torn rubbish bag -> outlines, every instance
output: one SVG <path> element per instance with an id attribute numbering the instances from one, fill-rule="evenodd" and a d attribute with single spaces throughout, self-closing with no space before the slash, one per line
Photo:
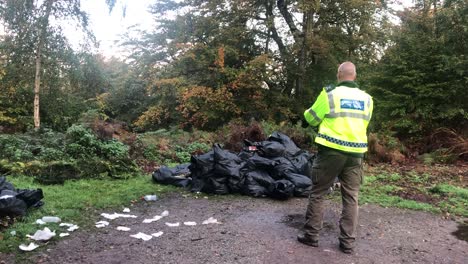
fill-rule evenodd
<path id="1" fill-rule="evenodd" d="M 43 193 L 41 189 L 34 190 L 20 189 L 15 189 L 11 183 L 7 182 L 5 177 L 3 175 L 0 179 L 0 216 L 22 216 L 26 215 L 28 207 L 39 207 L 44 203 L 40 200 L 43 198 Z"/>
<path id="2" fill-rule="evenodd" d="M 191 180 L 190 175 L 191 173 L 189 169 L 190 163 L 180 164 L 173 168 L 170 168 L 166 166 L 161 167 L 152 174 L 153 181 L 158 182 L 164 184 L 173 185 L 179 187 L 187 187 L 191 184 Z"/>

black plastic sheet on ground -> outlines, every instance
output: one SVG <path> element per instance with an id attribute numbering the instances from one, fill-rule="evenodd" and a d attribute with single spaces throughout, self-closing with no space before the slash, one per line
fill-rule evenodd
<path id="1" fill-rule="evenodd" d="M 34 190 L 22 189 L 15 189 L 11 183 L 7 182 L 5 177 L 1 176 L 0 179 L 0 216 L 22 216 L 26 215 L 28 207 L 39 207 L 44 203 L 40 200 L 44 197 L 41 189 Z"/>
<path id="2" fill-rule="evenodd" d="M 287 199 L 292 196 L 307 196 L 311 188 L 312 183 L 310 177 L 312 163 L 314 155 L 297 147 L 289 137 L 279 132 L 274 132 L 266 141 L 258 142 L 245 142 L 246 146 L 242 152 L 236 154 L 221 148 L 219 144 L 214 145 L 212 150 L 204 154 L 191 157 L 191 162 L 171 168 L 163 166 L 153 173 L 153 180 L 158 183 L 175 185 L 181 187 L 190 187 L 192 192 L 201 192 L 218 194 L 239 193 L 255 197 L 270 197 L 278 199 Z"/>

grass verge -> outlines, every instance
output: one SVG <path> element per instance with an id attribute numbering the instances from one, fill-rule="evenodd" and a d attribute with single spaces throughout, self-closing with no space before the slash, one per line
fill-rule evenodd
<path id="1" fill-rule="evenodd" d="M 439 213 L 443 213 L 447 216 L 455 216 L 468 217 L 468 189 L 461 186 L 455 186 L 451 184 L 436 182 L 431 180 L 432 176 L 426 173 L 422 174 L 404 174 L 400 175 L 394 174 L 378 173 L 365 177 L 365 183 L 362 185 L 360 195 L 360 203 L 373 203 L 388 207 L 395 207 Z M 420 178 L 426 178 L 422 182 Z"/>
<path id="2" fill-rule="evenodd" d="M 24 176 L 13 177 L 9 177 L 8 181 L 12 183 L 17 189 L 34 189 L 41 188 L 44 193 L 44 205 L 37 209 L 30 209 L 27 215 L 14 223 L 1 233 L 0 242 L 0 252 L 4 253 L 19 252 L 18 246 L 22 243 L 30 244 L 26 237 L 27 233 L 33 235 L 35 231 L 45 227 L 35 224 L 36 220 L 45 216 L 57 216 L 61 218 L 62 222 L 76 224 L 83 228 L 88 228 L 94 225 L 98 215 L 105 209 L 109 210 L 113 209 L 117 212 L 121 212 L 124 207 L 130 207 L 132 203 L 140 201 L 142 196 L 149 194 L 161 195 L 169 191 L 176 190 L 175 187 L 156 184 L 152 183 L 150 177 L 140 175 L 126 180 L 111 180 L 105 179 L 95 180 L 91 179 L 72 181 L 68 181 L 61 185 L 43 185 L 33 182 L 33 178 Z M 52 230 L 57 230 L 57 236 L 51 240 L 59 240 L 58 233 L 67 231 L 65 227 L 60 227 L 56 224 L 50 224 L 46 225 Z M 13 230 L 17 233 L 14 235 L 10 234 Z"/>

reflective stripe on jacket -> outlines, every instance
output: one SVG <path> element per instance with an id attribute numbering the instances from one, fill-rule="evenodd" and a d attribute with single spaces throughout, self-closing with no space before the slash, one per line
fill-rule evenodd
<path id="1" fill-rule="evenodd" d="M 315 142 L 324 146 L 350 153 L 365 153 L 367 150 L 367 138 L 366 131 L 372 115 L 373 105 L 373 101 L 371 96 L 358 88 L 354 82 L 342 82 L 334 89 L 328 88 L 324 88 L 311 108 L 307 109 L 304 113 L 305 118 L 308 123 L 313 126 L 319 125 L 319 132 L 315 139 Z"/>

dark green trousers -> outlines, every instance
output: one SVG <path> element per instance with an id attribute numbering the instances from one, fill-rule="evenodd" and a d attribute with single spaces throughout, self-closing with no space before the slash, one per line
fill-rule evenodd
<path id="1" fill-rule="evenodd" d="M 329 189 L 333 185 L 336 178 L 338 178 L 341 184 L 342 204 L 342 212 L 339 224 L 340 226 L 340 232 L 339 241 L 347 248 L 354 248 L 354 244 L 358 219 L 358 196 L 360 185 L 362 181 L 362 158 L 357 157 L 353 157 L 344 153 L 330 149 L 325 150 L 319 150 L 317 156 L 314 160 L 312 168 L 312 180 L 313 184 L 306 213 L 306 222 L 304 226 L 305 235 L 314 240 L 318 240 L 320 231 L 323 224 L 323 200 Z"/>

